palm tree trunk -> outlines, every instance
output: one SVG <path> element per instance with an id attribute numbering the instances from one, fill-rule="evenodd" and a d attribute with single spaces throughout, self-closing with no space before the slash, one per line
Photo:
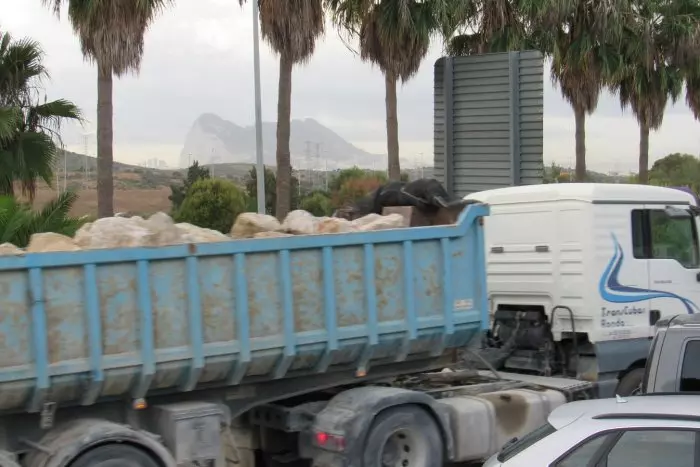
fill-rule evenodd
<path id="1" fill-rule="evenodd" d="M 276 138 L 277 142 L 276 155 L 277 170 L 276 185 L 276 208 L 275 212 L 278 219 L 283 220 L 289 212 L 291 204 L 291 178 L 290 141 L 291 99 L 293 61 L 283 53 L 280 56 L 280 63 L 278 97 L 278 113 Z"/>
<path id="2" fill-rule="evenodd" d="M 387 73 L 385 75 L 386 97 L 385 96 L 386 112 L 387 144 L 388 154 L 388 176 L 391 181 L 399 181 L 401 176 L 399 153 L 398 128 L 397 109 L 397 81 L 396 77 Z"/>
<path id="3" fill-rule="evenodd" d="M 648 180 L 649 176 L 648 171 L 649 143 L 649 135 L 650 131 L 649 126 L 646 122 L 640 122 L 639 161 L 639 169 L 638 182 L 641 184 L 648 184 Z"/>
<path id="4" fill-rule="evenodd" d="M 585 182 L 587 177 L 586 162 L 585 130 L 585 123 L 586 119 L 585 112 L 583 109 L 574 108 L 575 118 L 575 149 L 576 161 L 575 174 L 576 182 Z"/>
<path id="5" fill-rule="evenodd" d="M 98 66 L 98 73 L 97 136 L 97 186 L 98 218 L 114 216 L 113 195 L 113 100 L 113 77 L 111 71 L 103 70 L 108 67 Z"/>

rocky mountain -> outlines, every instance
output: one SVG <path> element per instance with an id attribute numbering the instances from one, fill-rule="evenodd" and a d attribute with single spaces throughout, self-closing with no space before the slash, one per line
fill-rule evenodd
<path id="1" fill-rule="evenodd" d="M 292 120 L 291 127 L 290 150 L 294 168 L 325 169 L 333 169 L 347 167 L 354 165 L 369 167 L 375 165 L 380 169 L 385 163 L 386 157 L 369 153 L 353 145 L 331 130 L 314 119 L 309 118 L 301 120 Z M 194 159 L 204 164 L 215 163 L 251 163 L 255 161 L 255 126 L 241 127 L 214 114 L 207 113 L 202 115 L 195 121 L 186 137 L 185 143 L 180 155 L 179 167 L 187 167 Z M 276 148 L 276 122 L 263 122 L 263 151 L 265 164 L 274 165 Z"/>

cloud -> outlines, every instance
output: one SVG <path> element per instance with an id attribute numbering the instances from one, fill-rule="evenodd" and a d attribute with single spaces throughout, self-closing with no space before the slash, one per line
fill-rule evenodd
<path id="1" fill-rule="evenodd" d="M 201 113 L 212 112 L 241 125 L 250 125 L 254 120 L 253 79 L 252 12 L 250 4 L 241 8 L 235 0 L 178 0 L 173 8 L 162 13 L 147 34 L 144 60 L 139 74 L 115 80 L 114 98 L 115 157 L 119 160 L 136 163 L 153 156 L 175 163 L 189 127 Z M 293 75 L 292 118 L 314 118 L 364 149 L 380 153 L 385 146 L 384 80 L 378 70 L 352 54 L 332 27 L 328 27 L 325 36 L 318 42 L 316 52 L 308 63 L 296 67 Z M 1 0 L 2 26 L 17 36 L 29 36 L 41 42 L 45 49 L 53 79 L 45 84 L 50 97 L 63 97 L 76 101 L 90 120 L 87 130 L 68 125 L 63 138 L 71 148 L 82 150 L 84 132 L 94 131 L 96 102 L 96 74 L 93 66 L 83 61 L 78 42 L 65 15 L 60 21 L 38 0 Z M 598 110 L 587 122 L 587 143 L 589 166 L 603 170 L 635 168 L 638 148 L 638 128 L 633 117 L 622 113 L 616 98 L 607 94 L 602 96 Z M 399 88 L 398 96 L 399 126 L 402 156 L 417 158 L 421 151 L 427 158 L 432 152 L 433 66 L 441 51 L 440 44 L 434 44 L 415 78 Z M 545 78 L 545 159 L 567 164 L 573 157 L 573 112 L 554 87 L 547 71 Z M 695 136 L 699 127 L 681 101 L 678 105 L 669 107 L 663 128 L 651 136 L 651 159 L 679 151 L 698 153 L 700 140 Z M 264 121 L 274 121 L 276 117 L 278 59 L 265 43 L 261 42 L 261 79 Z M 94 155 L 94 134 L 89 143 Z"/>

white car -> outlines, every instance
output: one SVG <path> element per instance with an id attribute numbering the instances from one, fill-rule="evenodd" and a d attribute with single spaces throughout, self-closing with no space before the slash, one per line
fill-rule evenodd
<path id="1" fill-rule="evenodd" d="M 652 395 L 594 400 L 569 403 L 554 410 L 548 419 L 548 423 L 519 439 L 506 444 L 499 453 L 490 458 L 482 467 L 700 467 L 700 395 Z"/>

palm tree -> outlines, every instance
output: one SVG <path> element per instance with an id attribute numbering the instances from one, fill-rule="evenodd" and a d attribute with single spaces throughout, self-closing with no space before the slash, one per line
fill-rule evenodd
<path id="1" fill-rule="evenodd" d="M 659 64 L 652 70 L 648 70 L 639 65 L 630 64 L 628 68 L 612 87 L 619 93 L 620 102 L 623 108 L 630 107 L 639 124 L 640 130 L 638 182 L 646 185 L 649 180 L 648 168 L 649 164 L 649 134 L 651 130 L 658 130 L 663 123 L 664 111 L 670 98 L 674 103 L 681 94 L 683 82 L 682 76 L 679 69 L 673 65 Z"/>
<path id="2" fill-rule="evenodd" d="M 575 152 L 576 160 L 575 173 L 576 181 L 585 182 L 587 173 L 586 162 L 585 129 L 586 115 L 590 115 L 596 108 L 600 95 L 608 77 L 616 73 L 621 65 L 619 50 L 619 39 L 621 35 L 627 10 L 626 0 L 618 0 L 610 2 L 591 2 L 584 0 L 575 0 L 574 2 L 561 4 L 563 9 L 559 11 L 552 4 L 552 16 L 544 19 L 543 29 L 549 29 L 552 33 L 544 49 L 551 51 L 552 64 L 551 71 L 553 81 L 559 85 L 562 96 L 567 100 L 574 110 L 575 126 Z"/>
<path id="3" fill-rule="evenodd" d="M 700 44 L 700 8 L 695 11 L 694 18 L 687 10 L 682 2 L 668 2 L 661 0 L 635 0 L 626 31 L 626 38 L 623 42 L 622 53 L 624 64 L 619 71 L 612 76 L 610 87 L 619 93 L 620 101 L 623 108 L 629 106 L 640 124 L 639 161 L 639 183 L 649 183 L 649 134 L 651 130 L 656 130 L 662 125 L 665 108 L 669 100 L 675 102 L 681 94 L 684 80 L 684 65 L 695 62 Z M 691 107 L 697 96 L 693 93 L 695 76 L 689 75 L 687 82 L 687 98 Z"/>
<path id="4" fill-rule="evenodd" d="M 450 38 L 446 51 L 451 55 L 463 56 L 467 55 L 541 48 L 539 36 L 543 32 L 538 30 L 538 23 L 527 15 L 532 13 L 525 8 L 533 8 L 539 6 L 544 2 L 538 0 L 528 5 L 523 2 L 507 0 L 472 0 L 457 3 L 455 14 L 450 16 L 446 31 L 458 30 L 460 34 Z"/>
<path id="5" fill-rule="evenodd" d="M 68 119 L 80 120 L 80 112 L 74 104 L 63 99 L 48 102 L 40 91 L 41 79 L 49 74 L 42 63 L 43 53 L 38 43 L 27 39 L 13 40 L 9 33 L 0 33 L 0 195 L 14 195 L 14 182 L 19 181 L 23 193 L 27 193 L 32 200 L 36 190 L 36 182 L 39 177 L 51 186 L 54 165 L 60 143 L 59 129 L 63 120 Z"/>
<path id="6" fill-rule="evenodd" d="M 313 54 L 317 39 L 324 34 L 324 16 L 322 0 L 258 0 L 262 36 L 279 56 L 279 77 L 277 110 L 276 155 L 277 172 L 276 179 L 276 198 L 275 215 L 282 220 L 290 210 L 291 200 L 292 171 L 290 153 L 291 98 L 292 84 L 292 70 L 294 65 L 308 61 Z M 244 4 L 246 0 L 240 0 L 240 5 Z"/>
<path id="7" fill-rule="evenodd" d="M 124 0 L 114 1 L 92 0 L 42 0 L 43 4 L 51 6 L 58 15 L 64 2 L 68 4 L 68 16 L 71 24 L 80 41 L 83 55 L 88 61 L 96 63 L 98 68 L 97 137 L 97 152 L 98 164 L 97 171 L 98 217 L 108 217 L 114 214 L 113 203 L 113 76 L 121 77 L 128 72 L 138 72 L 143 54 L 145 32 L 158 13 L 173 0 Z"/>
<path id="8" fill-rule="evenodd" d="M 432 35 L 440 31 L 447 37 L 454 22 L 450 19 L 457 16 L 450 16 L 452 9 L 460 6 L 462 2 L 446 2 L 439 0 L 352 0 L 326 0 L 326 4 L 332 13 L 336 24 L 347 31 L 350 35 L 359 37 L 360 58 L 378 66 L 384 75 L 388 160 L 388 173 L 390 180 L 399 181 L 401 176 L 399 153 L 397 105 L 397 81 L 405 82 L 414 76 L 427 53 Z"/>

